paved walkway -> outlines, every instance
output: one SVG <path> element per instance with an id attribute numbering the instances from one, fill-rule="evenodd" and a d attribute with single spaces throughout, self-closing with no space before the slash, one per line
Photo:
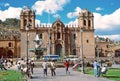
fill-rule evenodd
<path id="1" fill-rule="evenodd" d="M 34 77 L 32 79 L 28 79 L 28 81 L 111 81 L 113 80 L 109 80 L 102 77 L 98 77 L 98 78 L 91 75 L 84 74 L 80 72 L 76 71 L 73 71 L 70 67 L 69 71 L 70 69 L 70 75 L 66 75 L 65 68 L 57 68 L 56 71 L 56 76 L 52 77 L 50 73 L 50 69 L 48 69 L 48 76 L 46 77 L 43 76 L 43 69 L 41 68 L 34 68 L 34 74 L 32 76 Z M 12 67 L 11 68 L 11 69 L 16 70 L 17 70 L 17 66 L 16 65 Z"/>
<path id="2" fill-rule="evenodd" d="M 66 75 L 65 70 L 64 68 L 57 68 L 56 71 L 56 76 L 52 77 L 51 78 L 50 71 L 49 69 L 48 72 L 48 76 L 46 77 L 43 76 L 43 72 L 42 68 L 35 68 L 34 70 L 33 79 L 28 79 L 28 81 L 112 81 L 101 77 L 98 78 L 90 75 L 84 74 L 80 73 L 82 72 L 72 71 L 70 68 L 70 75 Z"/>

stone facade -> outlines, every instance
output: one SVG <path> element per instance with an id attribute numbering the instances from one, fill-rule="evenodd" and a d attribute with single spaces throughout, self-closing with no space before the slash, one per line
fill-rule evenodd
<path id="1" fill-rule="evenodd" d="M 106 38 L 107 39 L 103 38 L 97 36 L 95 39 L 96 41 L 95 42 L 96 46 L 95 48 L 96 50 L 95 52 L 96 56 L 95 54 L 96 58 L 98 56 L 102 58 L 105 57 L 105 58 L 108 57 L 106 58 L 111 57 L 119 57 L 120 55 L 120 43 L 118 42 L 111 41 L 110 39 Z M 97 54 L 97 52 L 98 52 L 98 53 Z"/>
<path id="2" fill-rule="evenodd" d="M 78 25 L 75 26 L 71 25 L 64 25 L 64 24 L 59 18 L 51 25 L 37 25 L 39 26 L 35 27 L 35 12 L 30 9 L 27 7 L 26 9 L 21 11 L 20 18 L 21 23 L 20 27 L 21 37 L 21 57 L 25 57 L 27 52 L 26 43 L 27 33 L 29 33 L 28 39 L 29 41 L 28 48 L 30 49 L 34 49 L 35 47 L 35 42 L 33 42 L 37 34 L 39 37 L 40 40 L 41 38 L 42 44 L 40 46 L 41 48 L 45 48 L 47 49 L 42 52 L 43 55 L 51 54 L 60 55 L 62 57 L 70 55 L 74 55 L 80 57 L 83 55 L 83 57 L 90 58 L 94 58 L 95 56 L 95 48 L 94 31 L 94 18 L 93 13 L 92 13 L 85 9 L 80 14 L 79 12 L 78 21 Z M 33 52 L 29 52 L 29 56 L 34 56 L 34 54 Z M 29 28 L 30 29 L 26 31 L 26 26 L 28 26 Z M 29 23 L 29 26 L 28 25 Z"/>
<path id="3" fill-rule="evenodd" d="M 2 27 L 4 26 L 0 25 L 0 58 L 3 57 L 9 58 L 14 57 L 20 57 L 20 32 L 15 30 L 2 29 L 4 28 Z"/>

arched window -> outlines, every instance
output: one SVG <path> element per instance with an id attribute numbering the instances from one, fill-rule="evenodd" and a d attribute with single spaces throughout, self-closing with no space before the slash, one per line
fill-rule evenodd
<path id="1" fill-rule="evenodd" d="M 88 26 L 91 26 L 91 22 L 92 21 L 88 20 Z"/>
<path id="2" fill-rule="evenodd" d="M 76 55 L 76 49 L 73 49 L 73 55 Z"/>
<path id="3" fill-rule="evenodd" d="M 89 40 L 85 41 L 88 43 L 89 43 Z"/>
<path id="4" fill-rule="evenodd" d="M 58 32 L 57 35 L 57 39 L 60 39 L 60 32 Z"/>
<path id="5" fill-rule="evenodd" d="M 12 43 L 10 41 L 8 44 L 8 47 L 12 47 Z"/>
<path id="6" fill-rule="evenodd" d="M 28 25 L 27 24 L 27 20 L 25 18 L 24 22 L 24 26 Z"/>
<path id="7" fill-rule="evenodd" d="M 42 37 L 42 33 L 40 33 L 39 38 L 42 39 L 43 35 Z"/>
<path id="8" fill-rule="evenodd" d="M 76 34 L 74 34 L 74 39 L 76 39 Z"/>
<path id="9" fill-rule="evenodd" d="M 29 22 L 29 26 L 32 26 L 32 20 L 30 18 Z"/>
<path id="10" fill-rule="evenodd" d="M 60 27 L 60 25 L 61 24 L 57 23 L 57 27 Z"/>
<path id="11" fill-rule="evenodd" d="M 83 22 L 86 27 L 86 20 L 83 21 L 85 22 Z"/>

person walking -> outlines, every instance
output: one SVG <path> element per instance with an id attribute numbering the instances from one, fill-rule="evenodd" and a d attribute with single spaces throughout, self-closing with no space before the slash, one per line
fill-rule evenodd
<path id="1" fill-rule="evenodd" d="M 34 63 L 32 59 L 30 62 L 30 68 L 32 75 L 34 72 L 33 71 L 34 67 Z"/>
<path id="2" fill-rule="evenodd" d="M 56 71 L 55 61 L 53 60 L 51 60 L 50 65 L 51 72 L 51 76 L 55 76 L 56 74 L 55 69 Z"/>
<path id="3" fill-rule="evenodd" d="M 94 61 L 93 65 L 94 69 L 94 75 L 95 77 L 99 77 L 100 74 L 99 73 L 100 66 L 98 62 L 95 60 Z"/>
<path id="4" fill-rule="evenodd" d="M 47 76 L 47 71 L 48 65 L 46 61 L 46 59 L 42 64 L 43 69 L 44 77 Z"/>
<path id="5" fill-rule="evenodd" d="M 1 70 L 7 70 L 2 62 L 0 62 L 0 66 Z"/>
<path id="6" fill-rule="evenodd" d="M 17 67 L 20 72 L 21 69 L 21 64 L 22 63 L 18 62 Z"/>
<path id="7" fill-rule="evenodd" d="M 66 60 L 64 63 L 64 64 L 66 71 L 66 76 L 69 72 L 70 75 L 69 66 L 69 60 Z"/>

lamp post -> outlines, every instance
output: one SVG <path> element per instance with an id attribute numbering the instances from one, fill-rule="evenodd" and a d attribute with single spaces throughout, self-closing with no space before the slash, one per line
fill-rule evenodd
<path id="1" fill-rule="evenodd" d="M 26 56 L 27 66 L 28 68 L 28 41 L 29 43 L 28 38 L 28 34 L 29 28 L 30 27 L 26 26 Z"/>
<path id="2" fill-rule="evenodd" d="M 99 60 L 99 46 L 98 48 L 99 37 L 97 35 L 96 40 L 96 45 L 97 57 L 97 63 Z"/>
<path id="3" fill-rule="evenodd" d="M 83 29 L 80 29 L 81 39 L 81 53 L 82 63 L 81 72 L 84 73 L 84 63 L 83 50 Z"/>

